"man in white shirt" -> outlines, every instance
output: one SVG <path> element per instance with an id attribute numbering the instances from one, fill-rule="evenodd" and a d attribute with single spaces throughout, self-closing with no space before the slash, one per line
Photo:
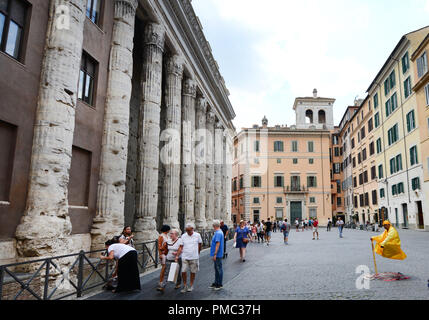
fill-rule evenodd
<path id="1" fill-rule="evenodd" d="M 202 239 L 199 233 L 194 231 L 195 227 L 193 223 L 188 223 L 185 228 L 186 232 L 181 236 L 182 244 L 177 252 L 177 256 L 181 255 L 182 261 L 182 276 L 184 288 L 180 291 L 183 293 L 192 292 L 196 274 L 199 269 L 199 257 L 202 246 Z M 187 275 L 188 269 L 190 272 L 190 287 L 187 286 Z"/>

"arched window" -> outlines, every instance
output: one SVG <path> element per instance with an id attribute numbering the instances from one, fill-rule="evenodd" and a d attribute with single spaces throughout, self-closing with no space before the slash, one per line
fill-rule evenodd
<path id="1" fill-rule="evenodd" d="M 306 124 L 312 124 L 313 122 L 313 111 L 311 110 L 307 110 L 306 113 Z"/>
<path id="2" fill-rule="evenodd" d="M 318 114 L 319 123 L 326 123 L 326 115 L 324 110 L 320 110 Z"/>

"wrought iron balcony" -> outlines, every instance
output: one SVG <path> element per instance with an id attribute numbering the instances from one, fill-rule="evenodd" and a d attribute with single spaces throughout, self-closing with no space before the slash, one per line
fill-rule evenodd
<path id="1" fill-rule="evenodd" d="M 301 193 L 308 193 L 309 191 L 309 190 L 306 186 L 294 185 L 289 186 L 289 185 L 284 187 L 284 193 L 296 193 L 294 194 Z"/>

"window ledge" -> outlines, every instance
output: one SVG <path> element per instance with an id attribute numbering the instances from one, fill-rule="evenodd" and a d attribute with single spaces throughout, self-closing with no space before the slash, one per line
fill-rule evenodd
<path id="1" fill-rule="evenodd" d="M 6 53 L 2 51 L 0 51 L 0 55 L 1 55 L 9 59 L 17 64 L 18 64 L 18 66 L 25 70 L 27 69 L 26 65 L 13 57 Z"/>

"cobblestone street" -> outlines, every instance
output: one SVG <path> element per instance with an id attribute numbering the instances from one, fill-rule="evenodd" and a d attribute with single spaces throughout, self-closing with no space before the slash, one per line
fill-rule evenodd
<path id="1" fill-rule="evenodd" d="M 159 270 L 142 277 L 142 292 L 116 295 L 106 291 L 88 299 L 95 300 L 143 300 L 150 299 L 181 300 L 206 299 L 217 300 L 242 299 L 246 300 L 261 299 L 286 300 L 301 299 L 355 299 L 359 300 L 372 299 L 429 299 L 429 290 L 426 283 L 429 278 L 429 233 L 409 230 L 398 230 L 402 243 L 402 247 L 408 257 L 405 261 L 390 260 L 377 256 L 378 272 L 400 272 L 410 277 L 409 280 L 388 282 L 379 280 L 371 281 L 369 290 L 356 288 L 356 279 L 360 276 L 355 272 L 358 265 L 367 265 L 373 274 L 374 268 L 369 238 L 378 233 L 356 230 L 344 229 L 344 239 L 339 239 L 336 228 L 329 232 L 321 228 L 319 241 L 313 241 L 311 231 L 299 232 L 291 231 L 288 246 L 284 245 L 281 232 L 273 233 L 272 245 L 253 243 L 249 244 L 245 263 L 240 262 L 238 250 L 232 248 L 232 241 L 228 243 L 229 258 L 224 261 L 224 290 L 215 292 L 208 288 L 214 279 L 213 263 L 207 250 L 201 253 L 200 270 L 192 293 L 182 294 L 170 283 L 163 295 L 155 290 L 158 282 Z"/>

